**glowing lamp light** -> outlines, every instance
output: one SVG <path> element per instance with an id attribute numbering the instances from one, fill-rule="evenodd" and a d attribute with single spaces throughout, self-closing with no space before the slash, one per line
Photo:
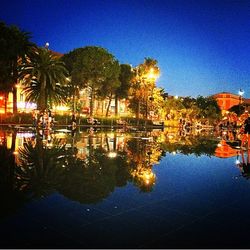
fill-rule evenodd
<path id="1" fill-rule="evenodd" d="M 57 105 L 56 110 L 61 111 L 68 111 L 69 109 L 69 107 L 63 106 L 58 106 Z"/>
<path id="2" fill-rule="evenodd" d="M 36 103 L 24 102 L 17 102 L 17 107 L 23 109 L 27 108 L 28 109 L 36 109 L 37 108 L 37 104 Z"/>
<path id="3" fill-rule="evenodd" d="M 156 76 L 154 72 L 154 70 L 152 67 L 149 72 L 148 77 L 149 79 L 153 79 L 157 77 Z"/>
<path id="4" fill-rule="evenodd" d="M 237 159 L 235 162 L 236 165 L 240 164 L 240 161 Z"/>
<path id="5" fill-rule="evenodd" d="M 117 153 L 115 152 L 109 152 L 108 155 L 109 158 L 115 158 L 117 155 Z"/>
<path id="6" fill-rule="evenodd" d="M 30 132 L 26 132 L 22 133 L 23 132 L 18 132 L 17 134 L 17 138 L 31 138 L 35 136 L 35 133 Z"/>
<path id="7" fill-rule="evenodd" d="M 238 93 L 239 93 L 240 96 L 243 96 L 244 94 L 244 92 L 241 88 Z"/>

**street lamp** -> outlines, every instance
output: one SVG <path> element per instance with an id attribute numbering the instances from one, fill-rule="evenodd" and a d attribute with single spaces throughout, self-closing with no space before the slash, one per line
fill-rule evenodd
<path id="1" fill-rule="evenodd" d="M 240 106 L 242 103 L 242 97 L 244 94 L 244 92 L 241 88 L 238 93 L 239 95 L 239 115 L 240 113 Z"/>
<path id="2" fill-rule="evenodd" d="M 155 72 L 155 68 L 150 68 L 148 74 L 146 76 L 146 80 L 152 83 L 154 83 L 156 81 L 159 76 L 159 71 Z M 152 90 L 153 90 L 151 85 L 149 85 L 146 92 L 147 92 L 146 99 L 146 119 L 148 119 L 148 97 L 150 101 L 153 101 L 152 92 Z M 151 94 L 150 99 L 149 97 L 148 90 L 149 92 L 150 90 Z"/>

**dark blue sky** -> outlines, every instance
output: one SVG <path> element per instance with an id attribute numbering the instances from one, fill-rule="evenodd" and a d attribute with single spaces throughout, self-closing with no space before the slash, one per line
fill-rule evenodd
<path id="1" fill-rule="evenodd" d="M 189 96 L 208 95 L 223 91 L 237 93 L 240 88 L 244 89 L 246 97 L 250 98 L 250 1 L 233 0 L 223 1 L 190 1 L 146 0 L 142 1 L 136 0 L 49 0 L 2 0 L 0 10 L 0 19 L 8 24 L 14 24 L 27 31 L 32 33 L 34 42 L 43 47 L 46 41 L 50 43 L 50 49 L 64 53 L 76 48 L 88 45 L 97 45 L 106 48 L 122 63 L 128 63 L 135 66 L 142 62 L 146 56 L 157 59 L 161 70 L 161 76 L 156 85 L 164 87 L 165 91 L 172 95 Z"/>

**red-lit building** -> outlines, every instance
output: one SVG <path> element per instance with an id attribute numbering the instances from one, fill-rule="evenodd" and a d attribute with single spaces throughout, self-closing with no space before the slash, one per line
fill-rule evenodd
<path id="1" fill-rule="evenodd" d="M 230 108 L 241 103 L 248 105 L 250 104 L 250 99 L 242 98 L 238 95 L 227 92 L 222 92 L 212 96 L 216 99 L 219 106 L 223 113 L 223 111 L 226 111 L 230 109 Z"/>

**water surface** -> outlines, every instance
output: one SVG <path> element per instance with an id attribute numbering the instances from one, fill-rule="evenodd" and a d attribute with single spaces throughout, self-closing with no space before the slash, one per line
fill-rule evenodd
<path id="1" fill-rule="evenodd" d="M 242 167 L 242 155 L 246 161 L 246 152 L 241 151 L 211 132 L 183 134 L 174 129 L 160 130 L 128 133 L 124 131 L 77 131 L 75 135 L 61 130 L 38 137 L 32 130 L 7 131 L 1 130 L 0 162 L 1 194 L 0 223 L 1 239 L 0 244 L 2 248 L 201 248 L 250 248 L 248 240 L 250 216 L 249 217 L 250 202 L 249 195 L 250 189 L 247 169 Z"/>

